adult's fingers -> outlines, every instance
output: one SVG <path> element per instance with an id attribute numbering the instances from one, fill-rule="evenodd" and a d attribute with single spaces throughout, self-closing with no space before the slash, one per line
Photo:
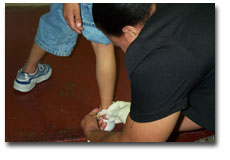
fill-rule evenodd
<path id="1" fill-rule="evenodd" d="M 100 129 L 103 130 L 106 128 L 107 123 L 106 122 L 102 122 L 101 126 L 100 124 Z"/>
<path id="2" fill-rule="evenodd" d="M 98 111 L 99 113 L 99 108 L 94 108 L 94 109 L 90 111 L 89 115 L 96 115 L 97 113 Z"/>

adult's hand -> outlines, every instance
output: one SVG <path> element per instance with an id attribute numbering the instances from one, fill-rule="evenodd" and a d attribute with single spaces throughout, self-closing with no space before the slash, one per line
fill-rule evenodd
<path id="1" fill-rule="evenodd" d="M 81 16 L 80 8 L 80 4 L 78 3 L 64 3 L 63 8 L 63 15 L 65 19 L 67 24 L 69 25 L 71 29 L 75 31 L 79 34 L 81 34 L 82 29 L 83 31 Z"/>
<path id="2" fill-rule="evenodd" d="M 96 108 L 94 109 L 89 113 L 85 116 L 81 122 L 81 127 L 83 131 L 86 136 L 88 135 L 90 131 L 95 130 L 99 130 L 97 119 L 97 113 L 99 112 L 99 108 Z"/>

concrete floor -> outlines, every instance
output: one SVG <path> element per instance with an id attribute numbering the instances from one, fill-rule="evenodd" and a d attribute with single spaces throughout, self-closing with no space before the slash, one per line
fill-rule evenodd
<path id="1" fill-rule="evenodd" d="M 5 65 L 5 105 L 5 141 L 10 142 L 84 142 L 85 138 L 80 128 L 80 121 L 84 115 L 94 108 L 99 106 L 99 97 L 95 74 L 95 56 L 90 43 L 84 37 L 80 36 L 73 52 L 70 57 L 59 57 L 49 54 L 43 59 L 43 63 L 49 63 L 53 70 L 53 74 L 49 80 L 37 85 L 30 93 L 21 93 L 14 90 L 12 86 L 18 69 L 21 68 L 27 57 L 34 40 L 40 16 L 50 9 L 46 7 L 6 7 L 5 18 Z M 120 49 L 116 48 L 117 70 L 118 70 L 115 96 L 115 100 L 130 101 L 130 83 L 128 79 L 128 75 L 124 65 L 124 55 Z M 200 138 L 214 134 L 214 132 L 210 132 L 206 130 L 202 130 L 197 132 L 181 133 L 173 134 L 169 141 L 187 142 L 194 141 Z M 115 130 L 117 131 L 122 129 L 122 125 L 118 125 Z"/>

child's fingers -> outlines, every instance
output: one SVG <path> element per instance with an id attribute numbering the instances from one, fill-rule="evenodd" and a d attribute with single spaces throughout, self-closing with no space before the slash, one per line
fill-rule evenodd
<path id="1" fill-rule="evenodd" d="M 79 5 L 75 8 L 74 12 L 75 20 L 75 25 L 77 29 L 81 32 L 83 30 L 82 23 L 81 15 L 80 10 L 80 6 Z"/>
<path id="2" fill-rule="evenodd" d="M 71 29 L 80 34 L 81 33 L 80 30 L 78 30 L 74 22 L 74 17 L 72 16 L 68 18 L 67 23 L 70 27 Z"/>

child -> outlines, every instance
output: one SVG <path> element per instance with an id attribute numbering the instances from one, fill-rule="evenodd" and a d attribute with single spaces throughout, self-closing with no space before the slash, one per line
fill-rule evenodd
<path id="1" fill-rule="evenodd" d="M 14 82 L 14 89 L 23 92 L 28 92 L 34 88 L 36 84 L 46 80 L 51 76 L 52 72 L 51 67 L 47 64 L 42 64 L 38 62 L 44 57 L 47 52 L 59 56 L 69 56 L 71 53 L 76 42 L 78 35 L 76 32 L 80 33 L 82 32 L 83 36 L 91 42 L 96 56 L 96 73 L 97 81 L 99 88 L 101 104 L 100 108 L 105 109 L 109 107 L 112 103 L 114 91 L 116 68 L 114 52 L 113 46 L 109 39 L 100 31 L 95 27 L 92 16 L 92 4 L 73 4 L 51 4 L 50 11 L 42 16 L 40 19 L 39 25 L 35 39 L 35 41 L 30 52 L 28 59 L 24 67 L 19 70 L 17 74 L 16 79 Z M 75 18 L 80 17 L 80 20 Z M 79 24 L 74 27 L 75 24 Z M 65 16 L 64 18 L 63 13 Z"/>

